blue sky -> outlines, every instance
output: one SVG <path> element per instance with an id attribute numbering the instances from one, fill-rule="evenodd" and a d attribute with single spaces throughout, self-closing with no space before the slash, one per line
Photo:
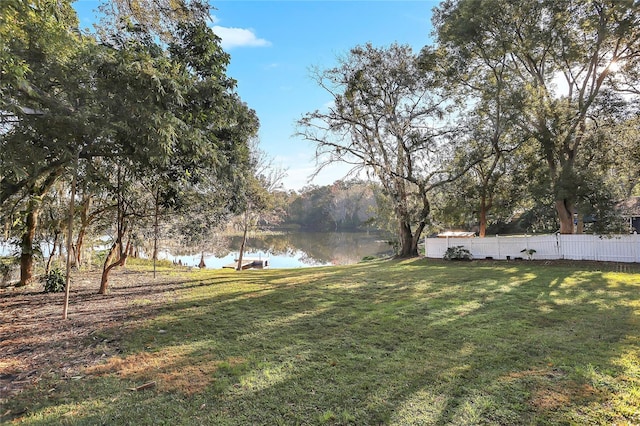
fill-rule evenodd
<path id="1" fill-rule="evenodd" d="M 387 46 L 393 43 L 408 44 L 416 51 L 430 43 L 431 11 L 439 2 L 435 0 L 412 1 L 250 1 L 229 0 L 225 1 L 212 1 L 212 27 L 222 39 L 222 46 L 232 56 L 227 74 L 238 81 L 237 91 L 243 100 L 256 111 L 261 123 L 259 138 L 261 147 L 273 160 L 273 164 L 287 170 L 287 176 L 283 182 L 285 188 L 297 190 L 308 184 L 325 185 L 343 177 L 347 169 L 343 166 L 329 168 L 310 183 L 309 178 L 315 167 L 314 155 L 315 147 L 312 143 L 294 137 L 296 120 L 306 113 L 319 109 L 332 100 L 311 78 L 309 69 L 313 66 L 326 69 L 336 65 L 336 57 L 348 53 L 350 48 L 370 42 L 375 46 Z M 99 0 L 78 0 L 75 4 L 83 27 L 90 27 L 94 17 L 93 11 L 99 4 Z"/>

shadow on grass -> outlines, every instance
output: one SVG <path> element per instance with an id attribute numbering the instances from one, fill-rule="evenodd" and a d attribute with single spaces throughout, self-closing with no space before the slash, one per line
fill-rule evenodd
<path id="1" fill-rule="evenodd" d="M 581 271 L 570 265 L 510 264 L 450 264 L 420 260 L 369 263 L 343 268 L 319 268 L 214 277 L 180 285 L 191 289 L 169 305 L 143 311 L 150 320 L 129 330 L 107 329 L 101 333 L 116 339 L 123 353 L 86 370 L 84 379 L 59 383 L 44 399 L 39 397 L 51 383 L 32 391 L 29 424 L 41 424 L 62 419 L 75 424 L 152 424 L 165 422 L 173 424 L 532 424 L 633 422 L 633 389 L 637 390 L 638 322 L 640 299 L 637 276 L 597 271 Z M 130 392 L 126 388 L 154 380 L 156 387 L 144 392 Z"/>

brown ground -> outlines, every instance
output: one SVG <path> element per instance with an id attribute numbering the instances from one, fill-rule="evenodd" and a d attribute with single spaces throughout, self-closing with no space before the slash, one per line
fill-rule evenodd
<path id="1" fill-rule="evenodd" d="M 36 282 L 25 287 L 6 286 L 0 288 L 0 405 L 27 387 L 38 382 L 45 375 L 54 375 L 62 379 L 68 379 L 78 375 L 83 368 L 97 363 L 119 352 L 117 342 L 103 338 L 102 330 L 126 329 L 147 318 L 150 312 L 158 309 L 168 300 L 173 298 L 185 282 L 161 272 L 154 280 L 152 273 L 122 270 L 111 273 L 108 295 L 97 294 L 100 282 L 100 272 L 77 272 L 72 275 L 68 319 L 62 320 L 64 293 L 44 293 L 42 283 Z"/>

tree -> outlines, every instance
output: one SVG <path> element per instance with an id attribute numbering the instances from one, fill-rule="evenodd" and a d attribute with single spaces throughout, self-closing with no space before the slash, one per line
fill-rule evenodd
<path id="1" fill-rule="evenodd" d="M 477 161 L 473 164 L 467 176 L 452 185 L 466 197 L 466 205 L 471 206 L 477 218 L 479 237 L 485 237 L 489 213 L 497 205 L 505 206 L 514 204 L 509 200 L 508 177 L 511 170 L 513 152 L 523 143 L 523 136 L 517 127 L 517 119 L 522 98 L 509 73 L 508 57 L 504 51 L 496 51 L 489 46 L 479 52 L 477 57 L 472 60 L 458 52 L 443 48 L 438 53 L 445 58 L 437 62 L 445 80 L 446 96 L 455 101 L 458 119 L 463 125 L 467 152 L 472 152 Z M 445 203 L 451 208 L 455 197 L 445 199 Z M 427 58 L 430 54 L 430 49 L 426 49 Z"/>
<path id="2" fill-rule="evenodd" d="M 151 215 L 148 209 L 155 210 L 160 203 L 190 218 L 179 227 L 192 243 L 202 243 L 224 217 L 237 209 L 249 158 L 248 141 L 257 134 L 258 122 L 254 112 L 247 107 L 233 91 L 235 82 L 225 75 L 228 56 L 219 45 L 219 40 L 203 20 L 178 23 L 174 39 L 166 49 L 141 29 L 126 27 L 133 34 L 116 34 L 109 38 L 114 44 L 107 61 L 100 68 L 100 83 L 112 102 L 107 104 L 114 123 L 108 127 L 108 142 L 119 155 L 117 195 L 119 207 L 111 264 L 105 265 L 100 293 L 106 292 L 109 271 L 126 260 L 128 249 L 123 239 L 133 228 L 132 219 Z M 146 185 L 146 195 L 155 201 L 138 209 L 127 188 L 145 188 L 142 183 L 156 180 L 155 185 Z"/>
<path id="3" fill-rule="evenodd" d="M 103 0 L 100 8 L 104 16 L 100 31 L 106 31 L 123 23 L 138 26 L 144 33 L 155 34 L 164 42 L 170 42 L 175 40 L 177 27 L 185 22 L 205 20 L 209 18 L 209 8 L 208 1 L 202 0 Z"/>
<path id="4" fill-rule="evenodd" d="M 326 110 L 307 113 L 298 123 L 301 136 L 317 144 L 316 153 L 320 168 L 337 160 L 351 164 L 353 173 L 363 170 L 377 178 L 393 202 L 402 256 L 418 255 L 417 247 L 422 231 L 426 225 L 430 209 L 428 194 L 434 188 L 457 177 L 459 173 L 451 168 L 448 162 L 452 157 L 452 147 L 443 136 L 446 132 L 442 127 L 443 110 L 442 99 L 437 96 L 433 77 L 426 67 L 420 65 L 417 58 L 408 46 L 393 45 L 388 48 L 375 48 L 370 44 L 353 48 L 347 57 L 340 59 L 338 67 L 315 73 L 318 84 L 333 97 L 333 105 Z"/>
<path id="5" fill-rule="evenodd" d="M 281 187 L 281 182 L 286 173 L 283 169 L 274 166 L 272 160 L 268 158 L 266 152 L 259 149 L 255 139 L 251 147 L 251 174 L 246 177 L 248 181 L 244 189 L 244 199 L 243 212 L 236 219 L 236 224 L 242 232 L 241 244 L 238 257 L 236 269 L 241 272 L 248 231 L 257 226 L 259 222 L 271 223 L 275 224 L 282 220 L 282 206 L 277 203 L 278 199 L 274 196 L 275 191 Z"/>
<path id="6" fill-rule="evenodd" d="M 0 83 L 0 172 L 0 204 L 9 209 L 9 213 L 20 211 L 22 216 L 20 241 L 21 257 L 21 276 L 19 285 L 27 285 L 33 278 L 34 239 L 42 206 L 42 198 L 65 173 L 67 167 L 73 162 L 79 141 L 78 134 L 84 133 L 82 122 L 73 111 L 86 88 L 77 84 L 76 78 L 83 78 L 81 62 L 82 51 L 85 47 L 84 40 L 74 29 L 77 25 L 77 19 L 69 1 L 41 1 L 17 1 L 3 2 L 0 6 L 0 36 L 0 72 L 2 76 Z M 67 78 L 70 69 L 74 69 L 75 78 Z"/>
<path id="7" fill-rule="evenodd" d="M 440 46 L 456 54 L 457 64 L 460 68 L 482 66 L 477 59 L 490 55 L 495 61 L 505 59 L 509 78 L 520 88 L 522 95 L 522 109 L 518 124 L 538 146 L 540 161 L 545 165 L 550 177 L 561 233 L 572 233 L 574 208 L 577 202 L 577 164 L 584 146 L 592 140 L 591 134 L 598 126 L 597 113 L 608 89 L 624 84 L 618 74 L 630 75 L 637 70 L 640 53 L 640 16 L 637 3 L 632 1 L 602 0 L 579 2 L 568 0 L 544 0 L 513 3 L 505 0 L 447 0 L 435 9 L 434 20 Z M 488 81 L 486 87 L 492 91 L 492 82 Z"/>
<path id="8" fill-rule="evenodd" d="M 18 0 L 1 4 L 2 34 L 2 58 L 0 156 L 0 203 L 9 216 L 20 217 L 24 284 L 31 279 L 34 240 L 43 194 L 80 162 L 81 184 L 81 226 L 75 250 L 79 260 L 85 230 L 98 215 L 118 211 L 114 226 L 117 251 L 105 265 L 101 292 L 106 292 L 109 270 L 126 261 L 126 238 L 147 214 L 145 205 L 135 206 L 134 202 L 147 199 L 140 183 L 156 180 L 155 194 L 164 196 L 162 204 L 176 208 L 181 204 L 176 198 L 187 199 L 179 185 L 187 182 L 185 193 L 197 193 L 204 198 L 216 193 L 223 210 L 235 203 L 248 156 L 247 140 L 257 133 L 258 119 L 233 91 L 235 82 L 224 74 L 229 58 L 219 45 L 220 40 L 207 26 L 201 2 L 187 2 L 195 8 L 186 22 L 173 16 L 170 44 L 161 44 L 147 28 L 124 20 L 121 27 L 101 30 L 99 44 L 93 36 L 80 35 L 74 13 L 68 1 Z M 115 203 L 107 203 L 90 212 L 91 200 L 103 195 L 105 187 Z"/>

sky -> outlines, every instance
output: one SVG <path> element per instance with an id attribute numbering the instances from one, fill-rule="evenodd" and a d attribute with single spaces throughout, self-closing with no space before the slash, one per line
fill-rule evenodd
<path id="1" fill-rule="evenodd" d="M 316 67 L 323 71 L 337 65 L 337 57 L 346 55 L 352 47 L 369 43 L 377 47 L 389 46 L 394 43 L 410 45 L 416 53 L 424 46 L 431 43 L 431 10 L 440 2 L 436 0 L 412 1 L 342 1 L 336 0 L 314 1 L 273 1 L 211 0 L 212 29 L 222 40 L 222 47 L 230 54 L 231 60 L 226 73 L 237 81 L 237 92 L 250 108 L 254 109 L 260 121 L 259 144 L 274 166 L 286 170 L 286 176 L 282 182 L 285 189 L 298 190 L 308 185 L 328 185 L 344 177 L 349 168 L 344 165 L 331 167 L 309 181 L 315 169 L 315 144 L 294 136 L 296 130 L 295 122 L 305 114 L 324 108 L 332 99 L 311 77 L 310 68 Z M 100 0 L 77 0 L 74 4 L 80 19 L 81 27 L 91 29 Z"/>

